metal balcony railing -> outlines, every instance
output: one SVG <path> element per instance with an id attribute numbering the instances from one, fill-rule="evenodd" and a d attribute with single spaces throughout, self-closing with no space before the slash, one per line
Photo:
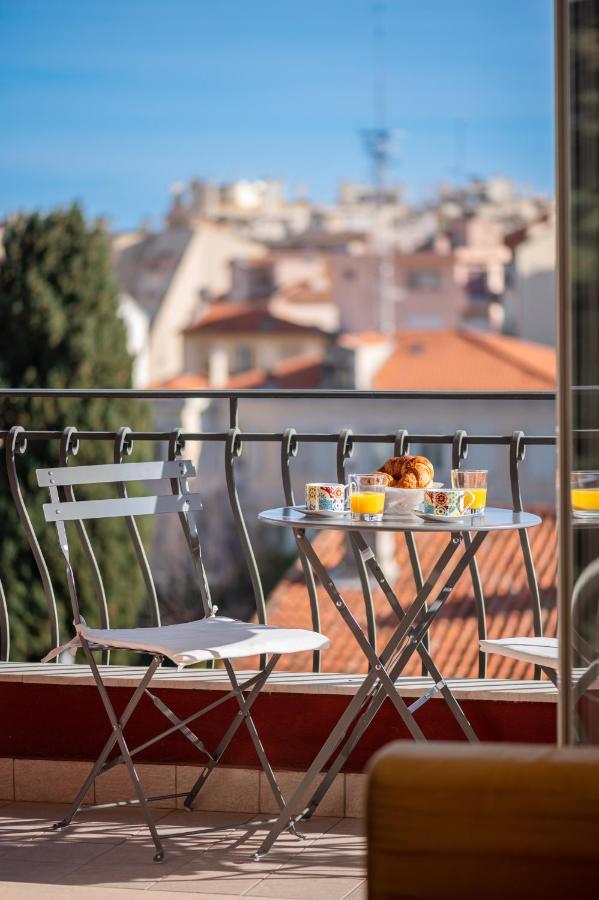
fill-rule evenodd
<path id="1" fill-rule="evenodd" d="M 99 441 L 111 444 L 114 461 L 120 464 L 137 442 L 149 442 L 161 448 L 155 455 L 176 459 L 190 442 L 222 444 L 227 495 L 249 575 L 258 621 L 268 621 L 264 588 L 238 490 L 239 464 L 246 445 L 266 443 L 280 447 L 281 503 L 295 503 L 292 481 L 293 462 L 301 445 L 315 443 L 332 445 L 336 456 L 337 478 L 344 482 L 346 466 L 358 444 L 388 444 L 389 456 L 409 452 L 410 444 L 441 445 L 451 448 L 452 468 L 459 468 L 472 446 L 504 447 L 509 466 L 509 489 L 514 510 L 523 510 L 520 465 L 528 448 L 554 447 L 555 434 L 528 434 L 518 428 L 507 434 L 472 434 L 459 427 L 451 433 L 412 433 L 405 427 L 373 433 L 353 432 L 350 426 L 352 406 L 348 409 L 348 427 L 329 432 L 297 431 L 293 425 L 293 401 L 308 400 L 316 404 L 332 400 L 395 402 L 389 413 L 396 417 L 399 403 L 403 422 L 409 423 L 411 402 L 482 401 L 493 405 L 508 401 L 525 401 L 531 404 L 554 404 L 555 392 L 534 391 L 472 392 L 446 391 L 427 392 L 323 390 L 274 390 L 204 391 L 0 389 L 0 397 L 5 409 L 4 421 L 10 423 L 15 402 L 50 399 L 159 400 L 207 399 L 228 404 L 228 427 L 221 431 L 184 433 L 180 430 L 132 432 L 126 425 L 113 432 L 78 431 L 76 421 L 64 429 L 40 430 L 14 425 L 0 432 L 4 444 L 7 481 L 26 540 L 34 556 L 45 595 L 52 643 L 57 646 L 61 639 L 55 589 L 50 576 L 45 549 L 41 545 L 29 515 L 20 482 L 19 468 L 34 442 L 48 442 L 56 446 L 56 463 L 65 466 L 77 452 L 80 442 Z M 278 432 L 244 431 L 240 426 L 240 407 L 247 401 L 263 403 L 283 399 L 289 402 L 289 426 Z M 135 556 L 145 581 L 150 622 L 161 622 L 157 593 L 150 566 L 135 521 L 126 522 Z M 79 538 L 91 571 L 101 627 L 110 626 L 108 602 L 101 574 L 88 533 L 79 525 Z M 534 633 L 542 634 L 540 593 L 527 531 L 518 532 L 530 595 Z M 364 562 L 358 553 L 354 559 L 364 596 L 368 639 L 375 646 L 376 628 L 372 592 Z M 319 602 L 314 576 L 308 561 L 298 546 L 298 552 L 306 585 L 313 629 L 320 628 Z M 485 598 L 476 560 L 469 564 L 480 639 L 486 636 Z M 8 606 L 0 571 L 0 661 L 10 659 L 10 624 Z M 414 535 L 405 534 L 415 588 L 420 589 L 424 579 Z M 486 675 L 486 655 L 479 654 L 479 677 Z M 313 671 L 320 671 L 320 655 L 313 654 Z"/>

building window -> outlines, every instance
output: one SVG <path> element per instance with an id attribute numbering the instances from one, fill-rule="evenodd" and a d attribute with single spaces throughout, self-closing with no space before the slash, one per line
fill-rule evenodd
<path id="1" fill-rule="evenodd" d="M 232 355 L 231 372 L 233 374 L 244 372 L 253 369 L 255 365 L 253 348 L 248 345 L 238 345 L 234 350 Z"/>
<path id="2" fill-rule="evenodd" d="M 489 291 L 487 273 L 485 269 L 473 269 L 468 273 L 466 289 L 471 296 L 483 298 L 489 296 Z"/>
<path id="3" fill-rule="evenodd" d="M 415 269 L 407 272 L 406 280 L 408 289 L 416 291 L 440 291 L 442 287 L 442 279 L 441 272 L 435 269 Z"/>

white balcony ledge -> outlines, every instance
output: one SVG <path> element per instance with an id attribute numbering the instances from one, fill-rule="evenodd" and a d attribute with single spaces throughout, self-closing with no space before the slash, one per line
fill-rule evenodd
<path id="1" fill-rule="evenodd" d="M 557 703 L 557 688 L 547 680 L 530 680 L 475 678 L 446 678 L 457 699 L 520 702 L 532 702 Z M 353 695 L 364 677 L 360 674 L 275 672 L 270 677 L 265 693 L 277 692 L 298 694 Z M 18 682 L 67 685 L 94 685 L 89 666 L 80 664 L 29 663 L 5 662 L 0 664 L 0 682 Z M 226 671 L 218 669 L 178 669 L 165 667 L 158 670 L 152 683 L 168 689 L 228 691 L 229 685 Z M 136 687 L 146 667 L 109 665 L 99 667 L 103 679 L 109 687 Z M 400 677 L 396 682 L 404 697 L 418 697 L 433 684 L 431 677 Z M 239 675 L 243 677 L 253 673 L 239 671 Z"/>

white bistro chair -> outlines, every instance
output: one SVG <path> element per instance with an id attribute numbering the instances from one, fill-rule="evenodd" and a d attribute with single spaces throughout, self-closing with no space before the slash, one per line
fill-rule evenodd
<path id="1" fill-rule="evenodd" d="M 247 623 L 218 615 L 211 601 L 194 514 L 202 506 L 199 494 L 189 492 L 187 479 L 196 475 L 190 460 L 178 460 L 64 467 L 37 470 L 38 485 L 49 488 L 51 502 L 43 506 L 46 521 L 55 523 L 66 568 L 76 636 L 67 644 L 52 651 L 46 659 L 54 657 L 64 650 L 82 648 L 113 730 L 65 817 L 53 827 L 67 827 L 82 805 L 83 799 L 98 776 L 121 762 L 126 766 L 137 797 L 142 809 L 156 849 L 154 861 L 161 862 L 165 853 L 148 804 L 153 798 L 145 797 L 132 758 L 135 754 L 175 731 L 180 731 L 207 759 L 204 770 L 190 791 L 169 796 L 184 796 L 187 809 L 191 807 L 196 796 L 219 761 L 242 722 L 247 728 L 262 767 L 279 807 L 283 807 L 283 798 L 249 711 L 282 654 L 319 650 L 330 646 L 327 638 L 313 631 Z M 192 622 L 155 627 L 97 629 L 89 626 L 81 616 L 65 523 L 71 520 L 81 526 L 86 519 L 178 513 L 194 561 L 203 607 L 203 617 Z M 180 667 L 210 661 L 222 662 L 230 680 L 231 690 L 216 701 L 182 720 L 159 698 L 148 691 L 151 678 L 166 657 Z M 151 661 L 122 714 L 117 717 L 92 651 L 112 648 L 126 649 L 151 656 Z M 124 733 L 125 726 L 145 693 L 171 724 L 168 729 L 137 748 L 129 749 Z M 217 747 L 210 751 L 188 726 L 193 721 L 228 700 L 237 700 L 230 724 Z M 73 491 L 75 485 L 118 484 L 122 495 L 113 499 L 76 501 Z M 153 481 L 169 479 L 172 494 L 129 497 L 124 489 L 124 483 Z M 231 661 L 235 659 L 266 654 L 270 656 L 264 668 L 239 683 Z M 116 757 L 108 759 L 116 744 L 121 752 Z"/>
<path id="2" fill-rule="evenodd" d="M 480 640 L 480 648 L 487 653 L 492 653 L 516 660 L 532 663 L 540 668 L 557 687 L 559 676 L 559 644 L 557 638 L 538 636 L 540 637 L 511 637 L 499 639 Z M 596 649 L 580 635 L 576 634 L 573 641 L 575 654 L 583 665 L 573 670 L 573 692 L 575 703 L 592 687 L 596 687 L 599 674 L 599 657 Z M 575 613 L 582 603 L 592 605 L 595 611 L 599 608 L 599 558 L 586 566 L 577 580 L 572 593 L 572 606 Z"/>

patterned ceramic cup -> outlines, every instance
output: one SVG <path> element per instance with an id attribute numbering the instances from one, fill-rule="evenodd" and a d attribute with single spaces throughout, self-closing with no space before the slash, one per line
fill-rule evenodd
<path id="1" fill-rule="evenodd" d="M 345 498 L 346 486 L 338 483 L 308 483 L 305 488 L 305 502 L 307 511 L 323 511 L 342 512 L 345 508 Z"/>
<path id="2" fill-rule="evenodd" d="M 424 512 L 438 516 L 453 517 L 458 517 L 464 514 L 472 505 L 475 499 L 474 495 L 471 491 L 463 489 L 429 489 L 424 491 Z"/>

